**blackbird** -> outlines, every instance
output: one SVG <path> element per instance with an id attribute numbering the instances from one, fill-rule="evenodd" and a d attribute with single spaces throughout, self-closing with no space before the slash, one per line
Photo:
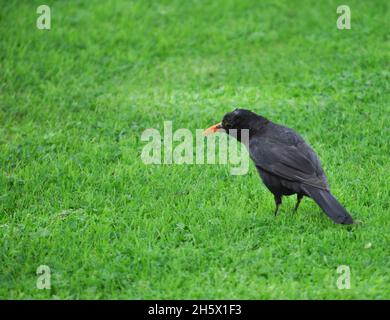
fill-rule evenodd
<path id="1" fill-rule="evenodd" d="M 282 196 L 297 195 L 297 200 L 294 212 L 298 209 L 301 199 L 305 196 L 312 198 L 335 223 L 344 224 L 353 224 L 353 219 L 347 211 L 332 194 L 324 171 L 316 154 L 300 135 L 293 130 L 285 126 L 274 123 L 264 117 L 245 109 L 237 109 L 226 114 L 221 122 L 207 129 L 205 135 L 219 131 L 228 133 L 235 132 L 234 137 L 241 142 L 241 129 L 247 129 L 249 134 L 249 141 L 245 144 L 263 182 L 269 190 L 273 193 L 276 206 L 274 213 L 276 215 L 282 200 Z"/>

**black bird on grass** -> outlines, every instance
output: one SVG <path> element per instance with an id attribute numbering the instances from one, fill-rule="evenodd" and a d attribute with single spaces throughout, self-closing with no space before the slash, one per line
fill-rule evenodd
<path id="1" fill-rule="evenodd" d="M 249 129 L 249 142 L 246 146 L 264 184 L 274 195 L 276 207 L 274 214 L 276 215 L 282 200 L 282 196 L 287 195 L 297 194 L 297 201 L 294 212 L 298 209 L 301 199 L 305 196 L 312 198 L 335 223 L 344 224 L 353 224 L 353 219 L 346 210 L 331 193 L 325 173 L 316 154 L 300 135 L 288 127 L 276 124 L 267 119 L 248 110 L 242 109 L 235 109 L 234 111 L 226 114 L 221 122 L 207 129 L 205 134 L 221 131 L 229 133 L 236 131 L 236 139 L 242 143 L 240 133 L 242 129 Z"/>

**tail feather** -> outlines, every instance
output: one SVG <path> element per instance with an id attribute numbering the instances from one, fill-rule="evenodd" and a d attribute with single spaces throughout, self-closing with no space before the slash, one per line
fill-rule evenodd
<path id="1" fill-rule="evenodd" d="M 305 188 L 306 193 L 310 196 L 335 223 L 342 224 L 353 224 L 353 219 L 347 211 L 329 191 L 324 190 L 312 187 Z"/>

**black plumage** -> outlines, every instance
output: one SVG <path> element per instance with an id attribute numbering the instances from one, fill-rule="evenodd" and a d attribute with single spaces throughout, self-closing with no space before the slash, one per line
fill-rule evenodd
<path id="1" fill-rule="evenodd" d="M 248 110 L 238 109 L 225 115 L 222 122 L 218 128 L 227 132 L 231 129 L 249 129 L 249 143 L 247 147 L 251 158 L 254 162 L 261 178 L 265 185 L 274 195 L 276 205 L 275 216 L 282 201 L 282 196 L 297 194 L 297 202 L 295 209 L 296 211 L 303 196 L 311 197 L 334 222 L 342 224 L 353 224 L 353 219 L 346 210 L 331 193 L 327 178 L 316 154 L 300 135 L 290 128 L 276 124 Z M 239 133 L 236 138 L 241 142 L 241 137 Z"/>

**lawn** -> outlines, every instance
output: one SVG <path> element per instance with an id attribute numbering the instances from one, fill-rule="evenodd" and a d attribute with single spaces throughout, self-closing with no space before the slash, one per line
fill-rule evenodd
<path id="1" fill-rule="evenodd" d="M 338 1 L 224 1 L 220 0 L 200 1 L 46 1 L 51 9 L 51 30 L 39 30 L 36 25 L 38 1 L 0 1 L 0 299 L 247 299 L 390 299 L 390 128 L 390 17 L 388 1 L 347 1 L 352 13 L 351 30 L 339 30 L 336 26 Z M 146 128 L 162 129 L 165 121 L 172 121 L 174 130 L 185 127 L 193 131 L 213 125 L 236 106 L 250 109 L 276 122 L 293 128 L 309 141 L 320 157 L 334 194 L 360 224 L 350 227 L 333 224 L 312 200 L 305 197 L 297 214 L 292 213 L 296 197 L 285 198 L 278 217 L 273 216 L 274 198 L 261 182 L 252 163 L 246 175 L 230 175 L 231 165 L 145 165 L 140 157 L 145 144 L 140 137 Z M 51 269 L 51 290 L 37 289 L 37 271 L 41 264 Z M 351 287 L 340 291 L 336 285 L 339 265 L 350 267 Z"/>

